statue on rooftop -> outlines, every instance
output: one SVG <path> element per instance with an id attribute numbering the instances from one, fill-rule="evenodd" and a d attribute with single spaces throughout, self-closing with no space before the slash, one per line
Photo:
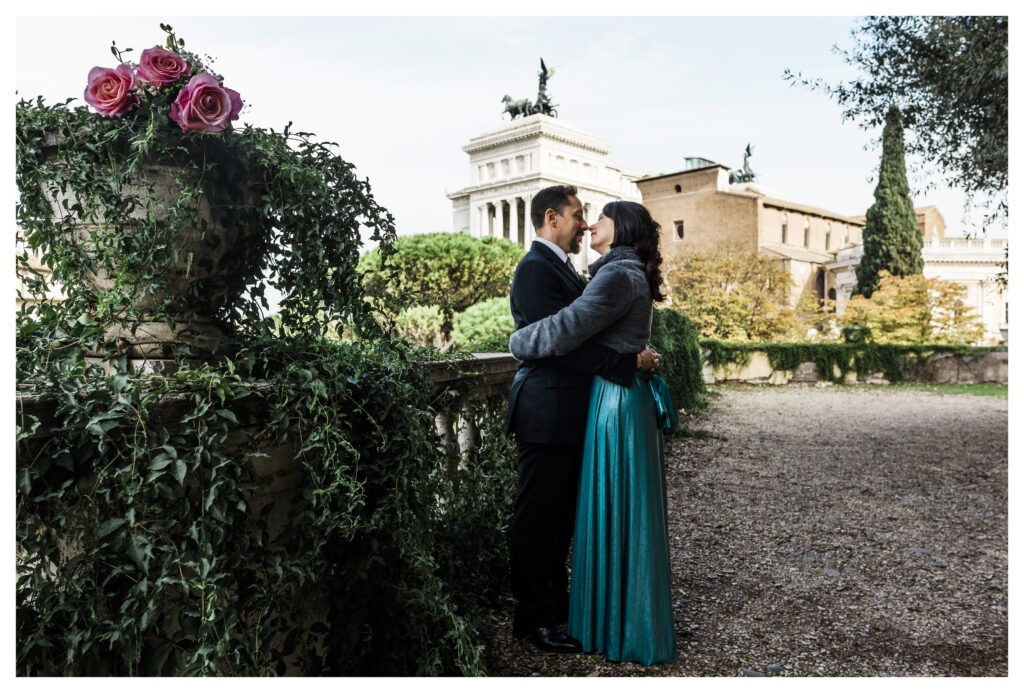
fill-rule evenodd
<path id="1" fill-rule="evenodd" d="M 540 58 L 540 66 L 537 102 L 533 103 L 528 99 L 513 99 L 510 95 L 505 95 L 502 100 L 505 107 L 502 114 L 508 113 L 513 121 L 516 117 L 525 117 L 539 113 L 553 117 L 557 117 L 556 104 L 552 104 L 546 90 L 547 81 L 555 72 L 554 68 L 547 68 L 542 57 Z"/>
<path id="2" fill-rule="evenodd" d="M 752 145 L 748 143 L 745 150 L 742 169 L 730 171 L 729 176 L 729 180 L 730 184 L 752 182 L 756 179 L 756 175 L 749 164 L 749 160 L 752 155 Z"/>
<path id="3" fill-rule="evenodd" d="M 554 68 L 547 68 L 544 62 L 543 57 L 540 60 L 540 71 L 538 77 L 539 80 L 537 101 L 535 105 L 536 111 L 552 117 L 557 117 L 557 113 L 555 109 L 556 105 L 551 103 L 546 91 L 547 80 L 554 75 Z"/>

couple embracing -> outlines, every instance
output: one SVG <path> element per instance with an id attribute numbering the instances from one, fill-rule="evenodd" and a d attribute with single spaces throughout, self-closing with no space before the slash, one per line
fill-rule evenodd
<path id="1" fill-rule="evenodd" d="M 658 355 L 648 348 L 654 300 L 661 300 L 659 228 L 643 205 L 622 201 L 608 203 L 595 224 L 588 226 L 574 186 L 554 186 L 541 190 L 533 199 L 530 212 L 537 238 L 518 266 L 511 286 L 511 308 L 517 330 L 510 339 L 511 352 L 522 361 L 510 391 L 508 428 L 518 443 L 518 490 L 510 533 L 512 592 L 517 601 L 512 634 L 550 653 L 601 652 L 610 660 L 650 664 L 676 661 L 669 564 L 662 428 L 673 424 L 675 414 L 662 380 L 650 374 L 658 364 Z M 591 248 L 602 256 L 590 266 L 591 281 L 585 285 L 568 260 L 589 230 Z M 574 534 L 571 591 L 566 566 L 568 550 Z"/>

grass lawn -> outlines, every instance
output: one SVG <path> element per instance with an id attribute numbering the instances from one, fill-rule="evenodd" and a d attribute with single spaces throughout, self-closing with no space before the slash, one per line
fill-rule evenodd
<path id="1" fill-rule="evenodd" d="M 1004 399 L 1008 397 L 1008 385 L 986 383 L 974 384 L 934 384 L 913 383 L 909 384 L 895 384 L 882 387 L 892 387 L 932 392 L 940 394 L 965 394 L 1000 397 Z"/>
<path id="2" fill-rule="evenodd" d="M 836 385 L 836 387 L 871 388 L 888 388 L 907 389 L 953 395 L 961 394 L 999 397 L 1004 399 L 1008 397 L 1008 385 L 987 383 L 977 384 L 946 384 L 924 383 L 897 383 L 886 385 L 863 384 L 847 385 Z M 727 382 L 709 385 L 709 392 L 713 398 L 716 390 L 733 388 L 738 389 L 748 388 L 781 387 L 743 383 Z"/>

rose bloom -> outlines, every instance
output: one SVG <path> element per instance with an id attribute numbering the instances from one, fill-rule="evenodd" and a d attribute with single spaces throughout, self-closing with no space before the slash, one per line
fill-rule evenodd
<path id="1" fill-rule="evenodd" d="M 115 68 L 94 67 L 89 73 L 87 86 L 84 95 L 84 100 L 103 116 L 111 116 L 123 114 L 133 109 L 139 102 L 139 97 L 131 92 L 135 82 L 134 72 L 126 65 L 122 64 Z"/>
<path id="2" fill-rule="evenodd" d="M 188 76 L 192 72 L 188 62 L 176 53 L 158 46 L 143 50 L 139 62 L 138 75 L 141 80 L 159 86 L 173 82 L 184 76 Z"/>
<path id="3" fill-rule="evenodd" d="M 170 117 L 185 131 L 219 132 L 228 126 L 229 121 L 237 119 L 243 103 L 238 92 L 220 86 L 216 78 L 206 73 L 192 77 L 186 86 L 179 93 L 170 110 Z"/>

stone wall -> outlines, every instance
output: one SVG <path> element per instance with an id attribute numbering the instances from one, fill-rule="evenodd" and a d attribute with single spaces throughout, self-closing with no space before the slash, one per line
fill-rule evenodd
<path id="1" fill-rule="evenodd" d="M 946 384 L 976 384 L 981 383 L 1008 384 L 1008 351 L 1004 349 L 992 350 L 978 350 L 963 354 L 942 353 L 929 358 L 922 367 L 908 376 L 907 382 Z M 732 364 L 716 367 L 704 362 L 704 380 L 706 384 L 727 383 L 742 383 L 783 385 L 791 383 L 808 383 L 831 382 L 819 375 L 815 362 L 802 363 L 793 370 L 773 369 L 766 352 L 750 351 L 750 360 L 746 365 Z M 881 373 L 846 373 L 847 384 L 886 384 L 890 381 Z"/>

